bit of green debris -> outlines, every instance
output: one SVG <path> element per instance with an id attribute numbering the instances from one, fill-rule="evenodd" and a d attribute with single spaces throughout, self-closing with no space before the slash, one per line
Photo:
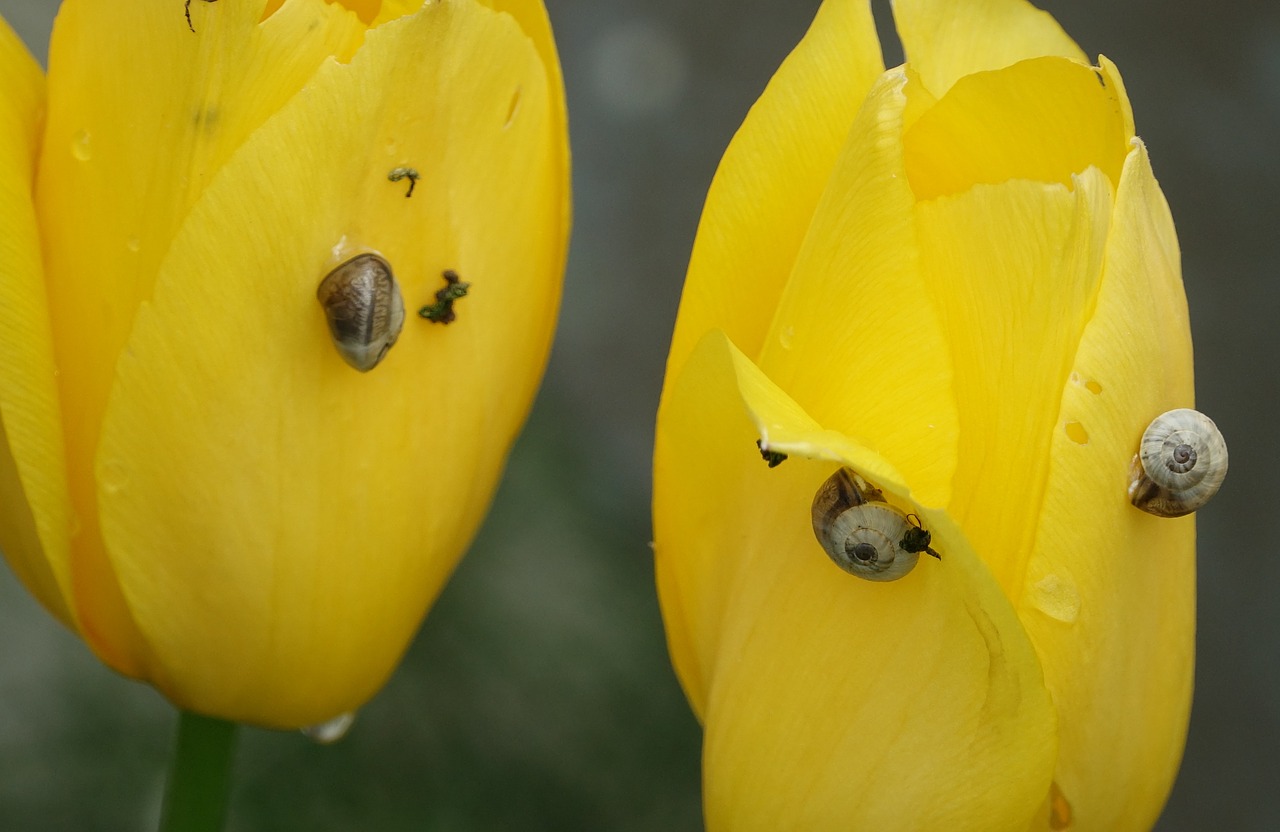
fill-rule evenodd
<path id="1" fill-rule="evenodd" d="M 470 284 L 466 282 L 461 282 L 457 273 L 452 270 L 447 270 L 442 273 L 447 285 L 435 293 L 436 302 L 423 307 L 417 312 L 420 316 L 434 323 L 448 324 L 454 321 L 456 317 L 453 307 L 455 301 L 464 297 L 468 294 Z"/>
<path id="2" fill-rule="evenodd" d="M 388 180 L 392 182 L 397 182 L 407 178 L 409 181 L 408 191 L 404 194 L 406 198 L 411 197 L 420 175 L 415 169 L 408 167 L 397 167 L 388 174 Z"/>

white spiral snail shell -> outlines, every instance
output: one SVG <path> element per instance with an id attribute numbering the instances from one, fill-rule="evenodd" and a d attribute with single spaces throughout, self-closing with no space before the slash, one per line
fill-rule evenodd
<path id="1" fill-rule="evenodd" d="M 347 260 L 331 271 L 317 288 L 317 297 L 324 309 L 333 343 L 346 363 L 360 372 L 367 372 L 377 366 L 397 339 L 404 323 L 404 308 L 402 296 L 389 264 L 383 257 L 373 253 L 364 253 Z"/>
<path id="2" fill-rule="evenodd" d="M 1131 466 L 1129 496 L 1133 505 L 1145 512 L 1162 517 L 1179 517 L 1198 510 L 1219 490 L 1228 469 L 1228 454 L 1225 441 L 1213 421 L 1198 411 L 1184 408 L 1169 411 L 1157 417 L 1145 430 Z"/>
<path id="3" fill-rule="evenodd" d="M 817 491 L 812 506 L 812 522 L 815 535 L 825 551 L 840 568 L 856 576 L 873 581 L 891 581 L 903 577 L 915 567 L 920 551 L 939 557 L 929 546 L 930 534 L 921 527 L 918 518 L 884 501 L 882 492 L 851 470 L 842 468 L 827 479 Z"/>

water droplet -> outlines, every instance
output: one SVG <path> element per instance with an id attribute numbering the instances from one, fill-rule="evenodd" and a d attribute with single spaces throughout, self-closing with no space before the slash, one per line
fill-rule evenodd
<path id="1" fill-rule="evenodd" d="M 1070 827 L 1073 819 L 1071 807 L 1055 780 L 1051 785 L 1049 800 L 1050 809 L 1049 822 L 1051 829 L 1059 832 Z"/>
<path id="2" fill-rule="evenodd" d="M 327 745 L 339 741 L 346 735 L 354 721 L 355 717 L 355 712 L 347 712 L 325 722 L 315 725 L 302 728 L 301 732 L 310 739 L 318 744 Z"/>
<path id="3" fill-rule="evenodd" d="M 126 242 L 126 246 L 129 251 L 135 253 L 139 252 L 141 247 L 141 241 L 139 237 L 135 236 L 130 236 Z"/>
<path id="4" fill-rule="evenodd" d="M 1100 394 L 1103 388 L 1101 384 L 1091 379 L 1086 379 L 1077 372 L 1073 371 L 1069 377 L 1070 381 L 1077 385 L 1083 386 L 1090 392 L 1096 395 Z"/>
<path id="5" fill-rule="evenodd" d="M 99 470 L 99 479 L 104 492 L 109 495 L 118 494 L 127 484 L 129 479 L 127 470 L 123 462 L 116 460 L 111 460 L 103 463 Z"/>
<path id="6" fill-rule="evenodd" d="M 1080 422 L 1076 421 L 1069 421 L 1065 423 L 1065 431 L 1069 439 L 1074 442 L 1081 445 L 1088 444 L 1089 438 L 1088 433 Z"/>
<path id="7" fill-rule="evenodd" d="M 1078 590 L 1074 583 L 1057 575 L 1050 574 L 1044 577 L 1032 586 L 1030 599 L 1033 605 L 1047 616 L 1063 623 L 1074 623 L 1078 617 L 1081 601 Z"/>
<path id="8" fill-rule="evenodd" d="M 779 343 L 782 348 L 786 350 L 791 350 L 795 332 L 794 326 L 788 325 L 779 330 Z"/>
<path id="9" fill-rule="evenodd" d="M 74 158 L 80 161 L 85 162 L 89 161 L 92 157 L 91 136 L 88 130 L 82 129 L 73 134 L 71 145 L 71 153 Z"/>

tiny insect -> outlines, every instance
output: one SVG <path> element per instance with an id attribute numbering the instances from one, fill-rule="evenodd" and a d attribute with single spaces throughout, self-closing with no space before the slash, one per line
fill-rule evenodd
<path id="1" fill-rule="evenodd" d="M 905 552 L 918 553 L 923 552 L 941 560 L 941 555 L 930 547 L 931 539 L 931 533 L 923 528 L 919 518 L 914 512 L 905 516 L 909 526 L 905 531 L 899 545 Z"/>
<path id="2" fill-rule="evenodd" d="M 769 468 L 773 468 L 778 466 L 788 458 L 787 454 L 766 449 L 763 444 L 762 440 L 756 440 L 756 445 L 760 452 L 762 457 L 767 463 Z"/>

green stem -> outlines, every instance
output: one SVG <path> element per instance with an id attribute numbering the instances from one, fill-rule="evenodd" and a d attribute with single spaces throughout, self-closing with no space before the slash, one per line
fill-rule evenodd
<path id="1" fill-rule="evenodd" d="M 235 723 L 182 711 L 179 718 L 176 744 L 168 784 L 160 832 L 220 832 L 223 828 L 230 789 L 231 771 L 237 728 Z"/>

